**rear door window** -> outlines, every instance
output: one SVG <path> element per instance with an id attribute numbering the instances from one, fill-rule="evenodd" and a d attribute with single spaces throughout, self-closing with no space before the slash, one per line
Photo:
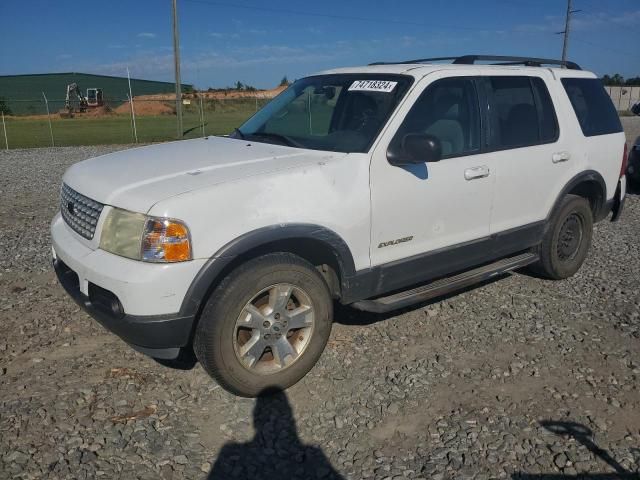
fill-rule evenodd
<path id="1" fill-rule="evenodd" d="M 599 79 L 591 78 L 565 78 L 561 80 L 573 107 L 584 135 L 588 137 L 593 136 L 604 135 L 622 132 L 623 130 L 619 117 L 615 108 Z"/>
<path id="2" fill-rule="evenodd" d="M 558 138 L 559 132 L 555 110 L 545 83 L 542 79 L 535 77 L 513 76 L 498 76 L 488 78 L 490 104 L 491 128 L 491 149 L 499 150 L 524 147 L 555 142 Z"/>

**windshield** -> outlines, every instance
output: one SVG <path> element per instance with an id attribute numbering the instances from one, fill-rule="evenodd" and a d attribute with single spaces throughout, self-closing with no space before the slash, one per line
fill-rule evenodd
<path id="1" fill-rule="evenodd" d="M 310 149 L 344 152 L 366 152 L 369 148 L 412 83 L 411 77 L 396 75 L 337 74 L 309 77 L 297 81 L 258 112 L 233 133 L 230 137 Z"/>

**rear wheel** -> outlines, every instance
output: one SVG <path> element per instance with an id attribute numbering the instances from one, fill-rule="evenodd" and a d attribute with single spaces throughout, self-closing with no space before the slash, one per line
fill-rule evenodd
<path id="1" fill-rule="evenodd" d="M 588 201 L 582 197 L 571 195 L 567 195 L 557 210 L 552 216 L 549 226 L 538 249 L 539 261 L 530 268 L 536 273 L 549 279 L 563 279 L 574 275 L 582 265 L 587 255 L 591 242 L 593 226 L 593 215 Z"/>
<path id="2" fill-rule="evenodd" d="M 321 355 L 330 334 L 332 318 L 332 301 L 326 282 L 313 266 L 301 258 L 288 253 L 275 253 L 254 259 L 241 266 L 220 283 L 205 306 L 198 325 L 194 341 L 194 350 L 202 366 L 227 390 L 242 396 L 255 396 L 268 389 L 285 389 L 300 380 L 313 366 Z"/>

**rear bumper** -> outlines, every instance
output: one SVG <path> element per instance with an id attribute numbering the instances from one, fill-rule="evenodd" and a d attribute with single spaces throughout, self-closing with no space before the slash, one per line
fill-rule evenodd
<path id="1" fill-rule="evenodd" d="M 595 216 L 594 220 L 597 222 L 604 220 L 611 212 L 611 221 L 614 222 L 618 220 L 622 214 L 626 196 L 626 178 L 622 177 L 618 183 L 615 193 L 613 198 L 605 202 Z"/>
<path id="2" fill-rule="evenodd" d="M 189 344 L 194 317 L 175 314 L 170 315 L 136 316 L 125 314 L 117 297 L 107 290 L 92 291 L 88 297 L 80 291 L 78 275 L 61 260 L 56 258 L 53 263 L 54 269 L 61 285 L 77 304 L 107 329 L 116 334 L 135 349 L 156 358 L 172 359 L 177 357 L 181 348 Z"/>
<path id="3" fill-rule="evenodd" d="M 623 176 L 618 183 L 618 184 L 613 201 L 612 210 L 612 214 L 611 221 L 614 222 L 618 220 L 622 214 L 626 197 L 626 178 Z"/>

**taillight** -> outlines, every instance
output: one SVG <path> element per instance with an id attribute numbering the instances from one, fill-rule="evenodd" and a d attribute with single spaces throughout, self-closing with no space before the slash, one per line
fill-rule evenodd
<path id="1" fill-rule="evenodd" d="M 625 143 L 624 147 L 622 163 L 620 173 L 620 178 L 622 178 L 626 173 L 627 168 L 628 164 L 628 155 L 627 144 Z"/>

